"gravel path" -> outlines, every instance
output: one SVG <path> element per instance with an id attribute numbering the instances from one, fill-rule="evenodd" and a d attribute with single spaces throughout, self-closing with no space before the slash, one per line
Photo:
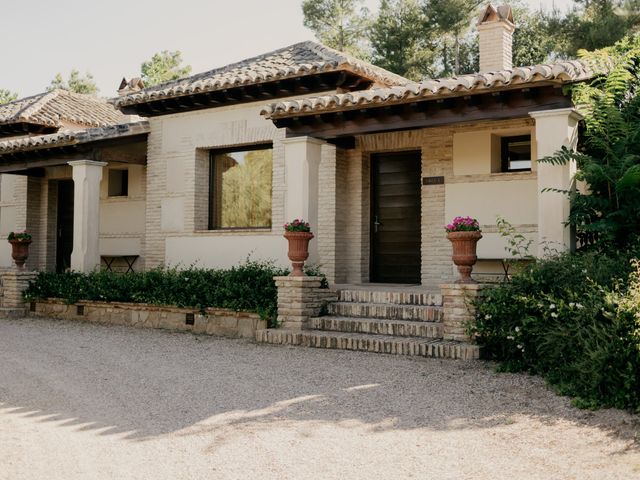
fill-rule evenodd
<path id="1" fill-rule="evenodd" d="M 608 479 L 640 479 L 640 417 L 614 410 L 591 412 L 570 408 L 569 401 L 550 392 L 540 379 L 523 375 L 495 374 L 486 364 L 408 358 L 359 353 L 256 345 L 241 341 L 174 333 L 58 321 L 56 320 L 0 320 L 0 480 L 205 479 L 375 479 L 379 478 L 456 479 Z"/>

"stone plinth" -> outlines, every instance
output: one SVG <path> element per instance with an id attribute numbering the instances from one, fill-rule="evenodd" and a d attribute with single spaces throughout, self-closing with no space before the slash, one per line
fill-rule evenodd
<path id="1" fill-rule="evenodd" d="M 323 307 L 336 294 L 328 289 L 321 288 L 321 277 L 297 277 L 285 276 L 283 277 L 274 277 L 275 283 L 278 290 L 278 322 L 285 329 L 297 331 L 310 328 L 310 319 L 319 315 Z"/>
<path id="2" fill-rule="evenodd" d="M 466 328 L 469 322 L 473 320 L 475 312 L 472 302 L 480 293 L 485 286 L 481 284 L 457 284 L 453 283 L 440 285 L 441 291 L 443 298 L 443 338 L 446 340 L 452 340 L 469 342 L 470 339 L 466 332 Z"/>
<path id="3" fill-rule="evenodd" d="M 25 315 L 26 311 L 26 306 L 23 295 L 28 286 L 30 281 L 36 278 L 37 272 L 12 269 L 0 270 L 0 280 L 2 284 L 2 291 L 0 316 L 8 317 Z"/>

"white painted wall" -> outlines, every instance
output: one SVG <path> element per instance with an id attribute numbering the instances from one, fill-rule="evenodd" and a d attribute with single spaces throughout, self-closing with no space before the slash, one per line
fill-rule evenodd
<path id="1" fill-rule="evenodd" d="M 228 268 L 244 262 L 249 255 L 252 260 L 273 260 L 278 265 L 285 267 L 290 265 L 289 261 L 286 256 L 287 248 L 287 242 L 282 236 L 269 234 L 261 235 L 241 235 L 224 234 L 215 236 L 171 236 L 166 239 L 166 264 L 172 266 L 187 267 L 191 265 L 208 268 Z"/>

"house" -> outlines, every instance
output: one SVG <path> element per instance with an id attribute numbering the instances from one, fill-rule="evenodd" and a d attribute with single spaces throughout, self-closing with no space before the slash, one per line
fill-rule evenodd
<path id="1" fill-rule="evenodd" d="M 479 218 L 485 236 L 479 245 L 478 273 L 500 273 L 505 244 L 495 227 L 497 214 L 503 216 L 540 247 L 571 248 L 571 234 L 563 225 L 569 206 L 565 196 L 541 191 L 546 188 L 569 188 L 574 166 L 543 165 L 535 161 L 563 147 L 575 147 L 579 119 L 563 86 L 590 78 L 591 74 L 580 61 L 512 68 L 511 43 L 514 26 L 510 8 L 487 7 L 479 23 L 481 73 L 416 83 L 316 43 L 303 42 L 247 60 L 159 86 L 142 89 L 139 82 L 123 82 L 123 93 L 111 103 L 60 92 L 47 93 L 0 107 L 0 199 L 0 234 L 26 229 L 35 236 L 29 264 L 33 269 L 89 271 L 96 268 L 146 269 L 162 265 L 229 267 L 250 257 L 288 264 L 281 224 L 294 218 L 308 219 L 314 231 L 310 261 L 319 264 L 332 284 L 412 284 L 428 289 L 455 279 L 450 247 L 442 226 L 458 214 Z M 0 252 L 0 263 L 11 265 L 7 245 Z"/>

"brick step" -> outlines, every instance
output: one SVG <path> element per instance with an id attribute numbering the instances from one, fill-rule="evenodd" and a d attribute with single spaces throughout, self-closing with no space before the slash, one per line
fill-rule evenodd
<path id="1" fill-rule="evenodd" d="M 442 295 L 437 293 L 418 291 L 400 291 L 369 289 L 343 289 L 339 288 L 337 291 L 338 297 L 338 301 L 343 302 L 371 303 L 386 304 L 411 305 L 438 306 L 442 306 Z"/>
<path id="2" fill-rule="evenodd" d="M 369 318 L 393 320 L 402 320 L 432 322 L 441 322 L 443 315 L 442 307 L 419 305 L 410 305 L 375 303 L 363 303 L 339 302 L 328 303 L 328 313 L 331 315 L 345 317 Z"/>
<path id="3" fill-rule="evenodd" d="M 337 349 L 401 355 L 469 360 L 480 358 L 480 346 L 453 341 L 404 338 L 382 335 L 376 335 L 308 330 L 300 332 L 281 329 L 257 330 L 256 339 L 258 343 L 305 346 L 316 348 Z"/>
<path id="4" fill-rule="evenodd" d="M 402 337 L 442 338 L 443 334 L 443 324 L 438 322 L 411 321 L 395 320 L 387 320 L 368 318 L 334 317 L 329 316 L 312 318 L 310 324 L 312 329 L 317 330 L 350 333 L 356 333 L 397 336 Z"/>

